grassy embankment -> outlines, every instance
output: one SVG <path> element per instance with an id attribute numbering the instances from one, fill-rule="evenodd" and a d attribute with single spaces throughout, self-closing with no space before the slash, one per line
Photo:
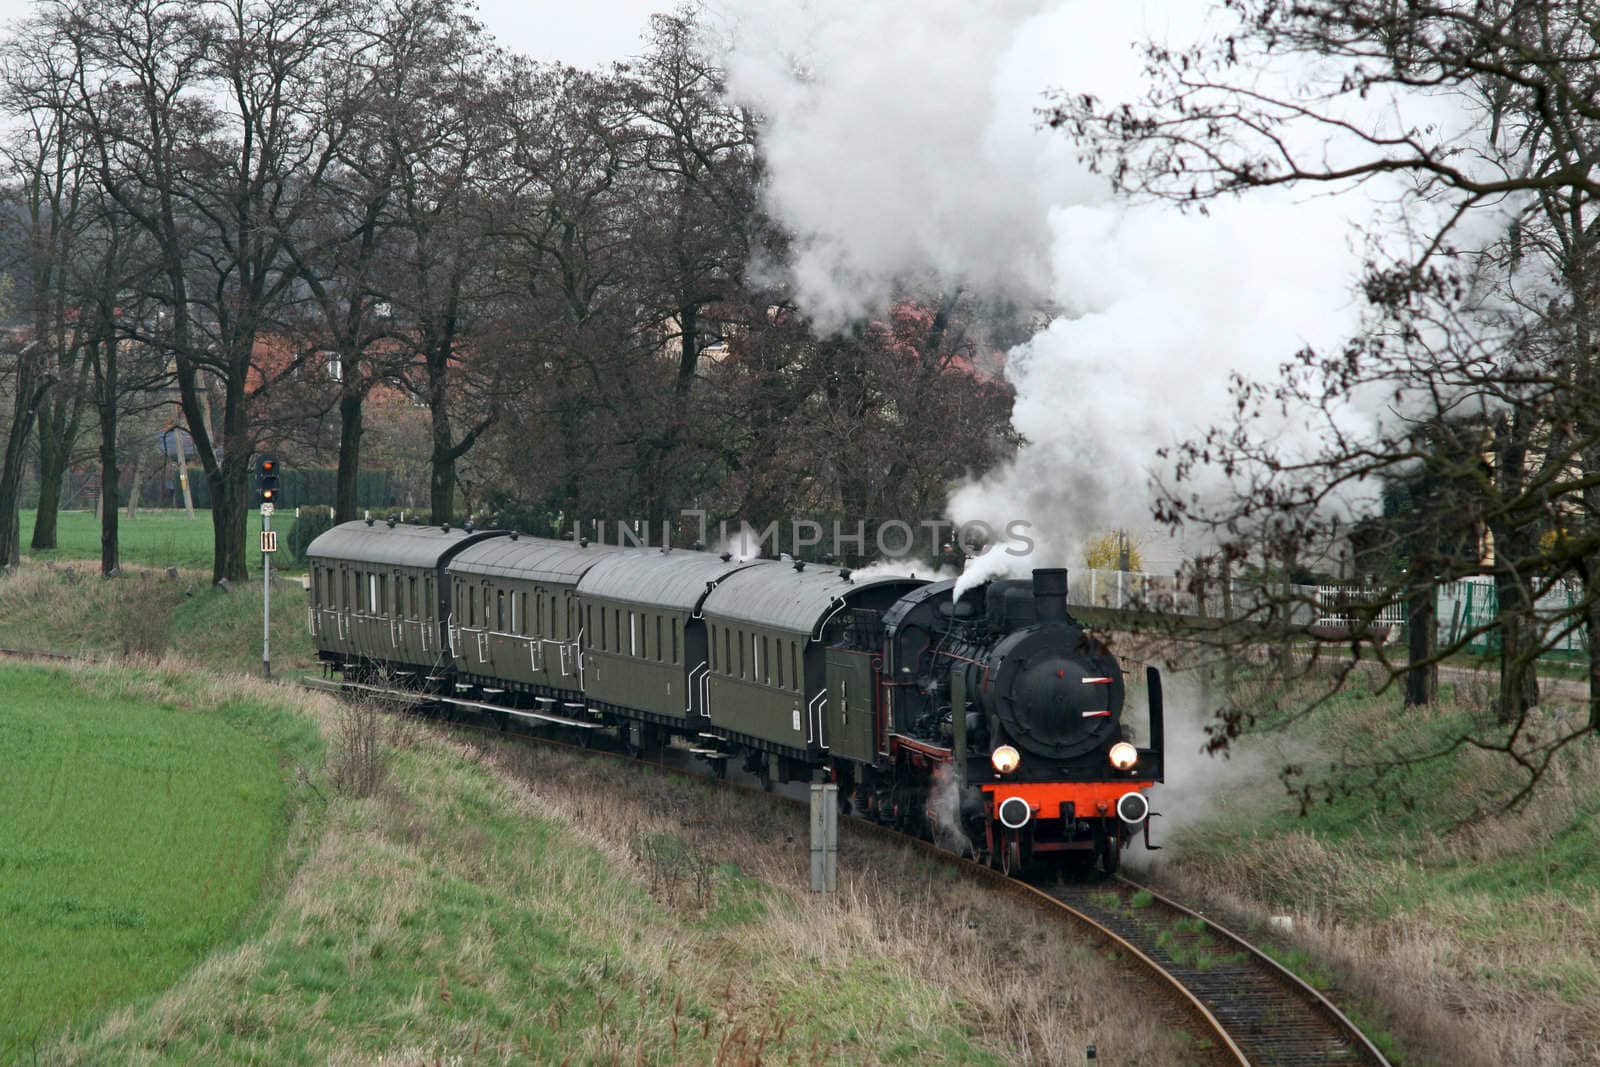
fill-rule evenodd
<path id="1" fill-rule="evenodd" d="M 660 1062 L 1064 1062 L 1092 1043 L 1122 1061 L 1185 1064 L 1195 1056 L 1184 1036 L 1147 1009 L 1144 987 L 1026 907 L 965 884 L 918 854 L 845 843 L 840 899 L 826 903 L 807 893 L 804 817 L 678 779 L 648 777 L 566 753 L 470 745 L 414 724 L 350 710 L 323 697 L 171 662 L 22 670 L 19 677 L 48 677 L 49 698 L 29 721 L 60 738 L 23 738 L 9 703 L 0 707 L 10 768 L 53 750 L 82 774 L 129 757 L 131 723 L 158 722 L 158 736 L 200 737 L 197 722 L 266 739 L 286 712 L 329 742 L 328 769 L 276 742 L 281 801 L 295 817 L 276 831 L 277 852 L 225 852 L 225 860 L 269 873 L 255 895 L 226 878 L 234 904 L 186 939 L 152 918 L 132 930 L 165 946 L 146 950 L 126 941 L 122 962 L 148 956 L 151 964 L 117 987 L 98 963 L 68 973 L 41 962 L 14 1003 L 38 1005 L 25 1046 L 0 1056 L 30 1062 Z M 226 844 L 204 844 L 153 813 L 206 811 L 211 842 L 246 841 L 250 815 L 207 800 L 207 782 L 242 789 L 237 752 L 198 746 L 191 757 L 157 748 L 185 784 L 166 799 L 167 779 L 144 770 L 82 791 L 124 801 L 140 826 L 115 836 L 124 852 L 98 852 L 86 818 L 47 827 L 27 879 L 36 910 L 17 912 L 18 936 L 94 947 L 100 928 L 55 929 L 50 919 L 93 854 L 102 870 L 142 871 L 145 879 L 101 878 L 102 883 L 166 902 L 192 898 Z M 31 631 L 38 647 L 74 646 L 115 655 L 141 626 L 181 632 L 187 602 L 212 595 L 210 629 L 251 631 L 252 602 L 238 594 L 172 595 L 159 577 L 105 580 L 33 568 L 0 581 L 0 615 Z M 135 913 L 109 896 L 86 912 L 111 928 Z M 87 704 L 129 721 L 123 733 L 93 733 Z M 223 642 L 184 644 L 229 667 L 235 657 Z M 56 778 L 12 775 L 36 794 L 55 796 Z M 13 809 L 49 807 L 38 797 L 13 801 Z M 168 908 L 171 922 L 202 921 Z"/>
<path id="2" fill-rule="evenodd" d="M 181 667 L 6 669 L 0 684 L 41 678 L 59 699 L 42 704 L 41 732 L 71 737 L 79 729 L 53 713 L 85 702 L 166 718 L 186 736 L 208 720 L 220 731 L 291 711 L 330 739 L 327 773 L 308 757 L 283 779 L 297 817 L 277 838 L 288 842 L 280 860 L 242 849 L 241 816 L 191 788 L 176 790 L 160 809 L 176 817 L 204 805 L 210 834 L 203 848 L 179 830 L 148 834 L 160 821 L 142 801 L 161 800 L 167 777 L 144 773 L 108 778 L 91 791 L 140 813 L 138 830 L 97 856 L 106 897 L 72 913 L 97 925 L 52 926 L 71 884 L 90 860 L 82 821 L 53 823 L 28 890 L 41 904 L 12 918 L 18 944 L 53 937 L 58 947 L 124 959 L 160 956 L 141 982 L 105 987 L 98 963 L 88 989 L 54 956 L 25 972 L 28 1004 L 60 1006 L 41 1014 L 18 1060 L 47 1063 L 1066 1062 L 1092 1042 L 1119 1061 L 1182 1064 L 1193 1058 L 1179 1035 L 1145 1009 L 1142 987 L 1030 909 L 957 880 L 915 852 L 846 845 L 837 902 L 822 902 L 804 890 L 804 815 L 772 810 L 706 784 L 633 772 L 571 753 L 500 746 L 475 746 L 407 720 L 337 706 L 322 696 Z M 197 917 L 175 913 L 119 932 L 130 907 L 114 891 L 175 902 L 282 872 L 240 923 L 240 909 L 168 948 L 172 933 Z M 188 774 L 240 792 L 235 754 L 212 750 Z M 61 792 L 62 783 L 35 774 L 22 808 Z M 148 857 L 137 878 L 125 878 L 129 853 Z M 353 767 L 351 753 L 377 751 L 375 764 Z M 187 974 L 174 973 L 215 945 Z M 124 940 L 96 948 L 107 931 Z"/>
<path id="3" fill-rule="evenodd" d="M 7 946 L 0 974 L 0 1060 L 21 1059 L 66 1023 L 169 985 L 233 932 L 258 903 L 270 880 L 291 809 L 277 761 L 315 762 L 318 737 L 306 719 L 263 708 L 227 705 L 203 714 L 176 710 L 112 694 L 60 671 L 12 667 L 3 673 L 4 711 L 0 721 L 0 916 L 0 944 Z"/>
<path id="4" fill-rule="evenodd" d="M 109 581 L 98 576 L 98 529 L 93 513 L 71 512 L 61 514 L 59 549 L 39 554 L 25 553 L 21 571 L 0 583 L 0 647 L 71 654 L 158 657 L 169 653 L 220 670 L 258 672 L 261 658 L 261 592 L 259 579 L 225 592 L 210 585 L 211 523 L 203 511 L 191 522 L 181 513 L 146 511 L 122 521 L 123 573 Z M 307 596 L 298 577 L 273 582 L 272 655 L 275 672 L 290 673 L 308 668 L 316 662 L 306 629 Z M 23 530 L 31 526 L 31 514 L 23 513 Z M 168 577 L 168 567 L 179 567 L 178 578 Z"/>
<path id="5" fill-rule="evenodd" d="M 1348 692 L 1281 734 L 1265 729 L 1244 744 L 1241 764 L 1260 770 L 1217 791 L 1210 819 L 1186 832 L 1162 864 L 1164 876 L 1186 893 L 1261 923 L 1269 916 L 1289 916 L 1295 932 L 1283 941 L 1288 959 L 1365 997 L 1415 1062 L 1462 1064 L 1588 1064 L 1600 1062 L 1600 798 L 1600 737 L 1575 744 L 1557 758 L 1535 797 L 1514 813 L 1499 810 L 1520 779 L 1505 755 L 1464 747 L 1436 760 L 1366 780 L 1347 792 L 1319 793 L 1306 814 L 1270 779 L 1287 757 L 1315 775 L 1337 757 L 1365 760 L 1442 748 L 1470 724 L 1493 722 L 1488 687 L 1464 681 L 1444 687 L 1444 702 L 1426 711 L 1401 709 L 1399 693 Z M 1534 717 L 1530 740 L 1573 728 L 1581 711 L 1552 698 Z M 1275 708 L 1293 708 L 1296 694 L 1261 685 L 1248 695 L 1271 725 Z"/>

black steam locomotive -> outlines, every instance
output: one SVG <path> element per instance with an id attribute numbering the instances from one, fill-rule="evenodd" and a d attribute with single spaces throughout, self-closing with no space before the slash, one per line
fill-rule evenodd
<path id="1" fill-rule="evenodd" d="M 851 572 L 788 561 L 740 560 L 698 551 L 593 545 L 485 531 L 368 522 L 337 526 L 311 544 L 310 630 L 324 665 L 346 683 L 408 690 L 499 718 L 585 731 L 615 730 L 635 750 L 652 750 L 678 737 L 721 773 L 735 760 L 764 781 L 831 779 L 861 815 L 933 836 L 1008 870 L 1052 858 L 1115 870 L 1122 849 L 1149 818 L 1145 792 L 1163 776 L 1160 675 L 1147 671 L 1150 727 L 1143 746 L 1124 734 L 1125 681 L 1115 656 L 1067 613 L 1065 570 L 1037 570 L 1029 580 L 992 581 L 954 598 L 953 585 L 903 577 L 857 579 Z"/>

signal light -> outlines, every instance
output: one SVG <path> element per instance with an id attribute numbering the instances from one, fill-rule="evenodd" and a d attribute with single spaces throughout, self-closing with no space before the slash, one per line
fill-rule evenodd
<path id="1" fill-rule="evenodd" d="M 279 488 L 278 465 L 274 456 L 264 455 L 258 459 L 257 472 L 257 489 L 259 504 L 276 504 Z"/>

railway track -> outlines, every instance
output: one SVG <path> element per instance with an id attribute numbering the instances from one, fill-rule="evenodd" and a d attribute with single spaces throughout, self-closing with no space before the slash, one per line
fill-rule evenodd
<path id="1" fill-rule="evenodd" d="M 1146 886 L 1121 877 L 1099 883 L 1029 883 L 1035 891 L 1115 937 L 1191 994 L 1227 1035 L 1231 1054 L 1241 1063 L 1279 1067 L 1345 1064 L 1385 1067 L 1387 1060 L 1358 1027 L 1323 995 L 1238 934 Z"/>
<path id="2" fill-rule="evenodd" d="M 1212 1060 L 1249 1067 L 1308 1067 L 1312 1065 L 1357 1065 L 1387 1067 L 1387 1060 L 1354 1023 L 1320 993 L 1242 937 L 1152 889 L 1121 876 L 1107 881 L 1065 882 L 1023 881 L 1005 876 L 990 867 L 940 849 L 932 843 L 859 817 L 841 816 L 841 823 L 864 833 L 918 848 L 1084 927 L 1143 968 L 1170 995 L 1176 1007 L 1213 1040 Z M 761 794 L 781 803 L 804 807 L 807 801 L 730 778 L 715 778 L 696 769 L 685 749 L 664 749 L 660 759 L 642 758 L 596 744 L 591 734 L 580 745 L 528 730 L 507 731 L 456 720 L 451 724 L 487 735 L 552 745 L 715 783 L 720 787 Z M 372 696 L 375 687 L 307 680 L 302 684 L 321 690 L 346 688 Z M 421 707 L 418 694 L 398 692 L 393 696 L 410 707 Z M 669 751 L 680 763 L 668 762 Z"/>

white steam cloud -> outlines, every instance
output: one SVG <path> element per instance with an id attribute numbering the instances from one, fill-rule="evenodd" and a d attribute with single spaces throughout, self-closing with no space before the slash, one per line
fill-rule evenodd
<path id="1" fill-rule="evenodd" d="M 1063 0 L 801 0 L 781 8 L 751 0 L 718 0 L 714 25 L 732 44 L 726 57 L 731 95 L 766 116 L 767 205 L 797 236 L 793 281 L 803 308 L 820 323 L 837 323 L 881 309 L 898 284 L 960 285 L 1052 310 L 1054 321 L 1008 356 L 1006 373 L 1018 392 L 1012 421 L 1028 442 L 1015 460 L 955 487 L 950 517 L 1002 529 L 1013 519 L 1028 520 L 1039 549 L 1027 559 L 995 552 L 978 562 L 984 577 L 1051 563 L 1075 565 L 1084 540 L 1113 526 L 1148 527 L 1156 451 L 1226 417 L 1230 371 L 1265 377 L 1303 345 L 1335 345 L 1355 328 L 1361 308 L 1351 288 L 1361 265 L 1358 224 L 1371 224 L 1378 189 L 1300 198 L 1285 191 L 1216 203 L 1208 216 L 1114 198 L 1104 177 L 1088 172 L 1067 134 L 1039 126 L 1046 90 L 1096 94 L 1105 101 L 1136 99 L 1142 88 L 1141 40 L 1189 43 L 1206 31 L 1207 6 L 1189 0 L 1119 4 Z M 1278 427 L 1285 453 L 1310 444 L 1304 424 Z M 1267 86 L 1292 82 L 1288 72 L 1261 72 Z M 1352 429 L 1377 415 L 1351 410 Z"/>

